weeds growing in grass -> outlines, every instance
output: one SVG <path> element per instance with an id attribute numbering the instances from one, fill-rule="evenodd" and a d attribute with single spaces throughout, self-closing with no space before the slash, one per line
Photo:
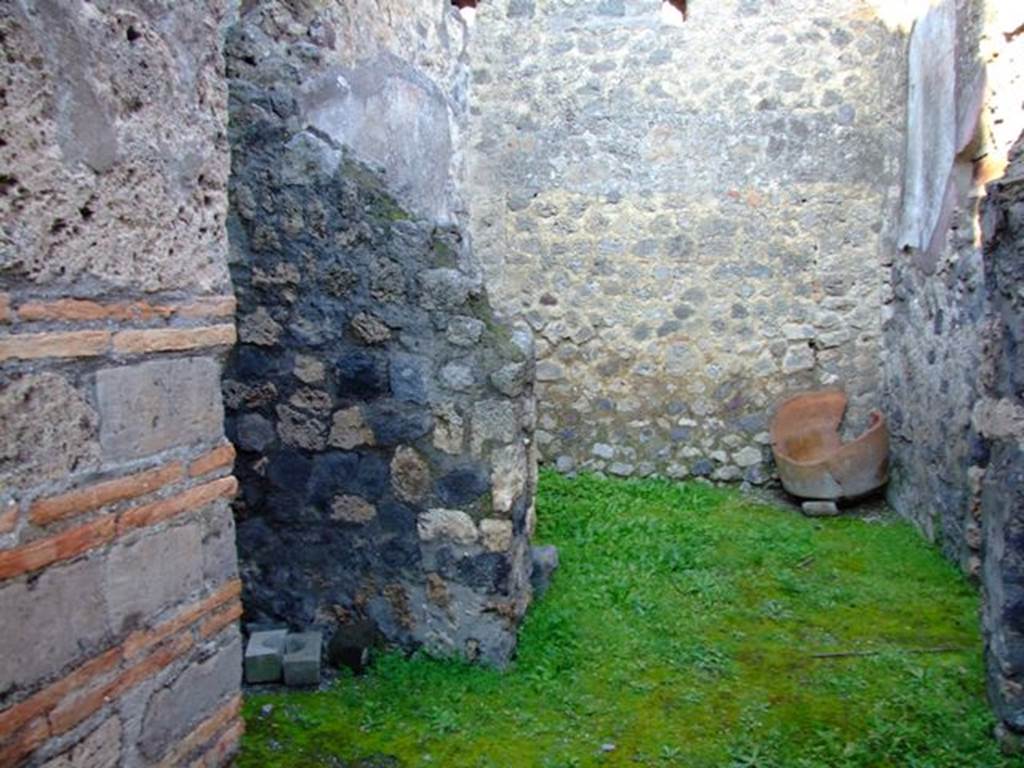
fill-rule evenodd
<path id="1" fill-rule="evenodd" d="M 517 661 L 505 674 L 451 660 L 384 655 L 364 678 L 341 677 L 328 691 L 249 696 L 240 766 L 432 766 L 478 768 L 598 766 L 685 766 L 689 768 L 1002 768 L 1016 764 L 1001 755 L 989 736 L 994 723 L 985 703 L 976 592 L 906 524 L 842 518 L 816 521 L 745 498 L 734 491 L 656 481 L 625 481 L 543 475 L 538 500 L 539 540 L 559 545 L 562 564 L 547 595 L 532 607 L 522 628 Z M 914 653 L 939 647 L 956 649 L 939 653 Z"/>

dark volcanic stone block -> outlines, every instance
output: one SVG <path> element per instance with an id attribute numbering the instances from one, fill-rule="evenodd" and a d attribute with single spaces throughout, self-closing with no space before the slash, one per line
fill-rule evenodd
<path id="1" fill-rule="evenodd" d="M 433 426 L 433 417 L 424 407 L 413 403 L 408 403 L 391 400 L 373 402 L 366 409 L 366 420 L 373 432 L 377 445 L 387 446 L 412 442 L 427 434 Z"/>
<path id="2" fill-rule="evenodd" d="M 369 453 L 347 452 L 334 451 L 317 456 L 313 462 L 313 470 L 310 481 L 310 499 L 319 506 L 330 505 L 335 495 L 342 494 L 359 496 L 374 501 L 382 497 L 387 491 L 389 484 L 389 471 L 387 463 L 378 455 Z"/>
<path id="3" fill-rule="evenodd" d="M 339 397 L 368 398 L 387 396 L 390 390 L 387 358 L 378 353 L 360 351 L 347 352 L 336 363 L 337 391 Z"/>
<path id="4" fill-rule="evenodd" d="M 458 506 L 472 503 L 491 489 L 488 475 L 483 467 L 478 466 L 457 469 L 442 477 L 437 483 L 436 493 L 446 506 Z"/>

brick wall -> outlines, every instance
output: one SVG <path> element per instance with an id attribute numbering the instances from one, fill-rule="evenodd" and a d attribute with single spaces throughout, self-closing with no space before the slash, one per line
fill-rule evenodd
<path id="1" fill-rule="evenodd" d="M 215 0 L 159 9 L 151 3 L 13 2 L 0 6 L 4 87 L 0 101 L 0 617 L 0 765 L 75 766 L 224 764 L 239 738 L 240 609 L 233 524 L 228 503 L 238 485 L 232 475 L 234 448 L 225 441 L 219 380 L 222 358 L 235 340 L 234 301 L 226 267 L 226 98 L 220 50 L 226 3 Z"/>

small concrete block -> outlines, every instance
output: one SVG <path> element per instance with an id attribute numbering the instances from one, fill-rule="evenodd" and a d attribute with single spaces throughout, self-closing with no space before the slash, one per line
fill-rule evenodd
<path id="1" fill-rule="evenodd" d="M 804 515 L 812 517 L 838 516 L 840 512 L 835 502 L 831 501 L 804 501 L 801 506 Z"/>
<path id="2" fill-rule="evenodd" d="M 282 629 L 252 632 L 244 656 L 244 669 L 246 682 L 251 684 L 258 683 L 275 682 L 280 680 L 282 675 L 282 658 L 288 630 Z"/>
<path id="3" fill-rule="evenodd" d="M 320 632 L 291 633 L 285 640 L 283 663 L 284 681 L 289 686 L 302 686 L 317 685 L 320 680 L 320 668 L 322 636 Z"/>

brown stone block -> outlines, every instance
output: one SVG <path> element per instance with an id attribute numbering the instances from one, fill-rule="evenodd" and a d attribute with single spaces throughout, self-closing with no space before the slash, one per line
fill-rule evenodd
<path id="1" fill-rule="evenodd" d="M 237 480 L 231 475 L 192 488 L 175 496 L 128 510 L 121 514 L 116 527 L 119 535 L 129 530 L 154 524 L 187 511 L 196 510 L 221 497 L 233 497 L 237 490 Z"/>
<path id="2" fill-rule="evenodd" d="M 222 324 L 197 328 L 128 330 L 117 332 L 113 338 L 114 350 L 121 354 L 142 354 L 155 352 L 178 351 L 234 344 L 236 340 L 235 324 Z"/>
<path id="3" fill-rule="evenodd" d="M 36 501 L 30 506 L 30 521 L 36 525 L 45 525 L 72 515 L 82 514 L 119 501 L 140 497 L 184 478 L 184 468 L 181 462 L 175 462 L 169 465 L 67 492 L 63 494 Z"/>
<path id="4" fill-rule="evenodd" d="M 190 477 L 196 477 L 233 464 L 236 454 L 233 444 L 226 442 L 195 460 L 189 466 L 189 473 Z"/>
<path id="5" fill-rule="evenodd" d="M 12 313 L 11 308 L 10 295 L 6 293 L 0 293 L 0 323 L 10 323 L 12 320 Z"/>
<path id="6" fill-rule="evenodd" d="M 89 331 L 57 332 L 12 335 L 0 338 L 0 360 L 17 359 L 66 358 L 99 356 L 106 354 L 109 347 L 111 336 L 109 331 Z"/>
<path id="7" fill-rule="evenodd" d="M 0 580 L 10 578 L 40 569 L 57 562 L 70 559 L 82 553 L 106 543 L 113 539 L 116 531 L 116 522 L 114 516 L 106 516 L 96 520 L 54 536 L 48 537 L 14 549 L 0 552 Z"/>

